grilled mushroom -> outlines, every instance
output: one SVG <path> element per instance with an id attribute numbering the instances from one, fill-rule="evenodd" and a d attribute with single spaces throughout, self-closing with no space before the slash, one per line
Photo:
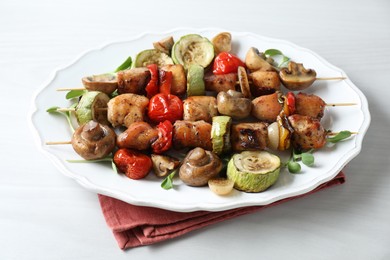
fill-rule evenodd
<path id="1" fill-rule="evenodd" d="M 87 160 L 101 159 L 111 153 L 115 146 L 116 138 L 116 134 L 111 128 L 106 125 L 100 124 L 92 120 L 87 123 L 79 127 L 74 133 L 72 137 L 71 143 L 74 150 L 82 157 Z"/>
<path id="2" fill-rule="evenodd" d="M 245 58 L 245 63 L 248 69 L 252 71 L 262 70 L 263 71 L 274 71 L 275 69 L 271 64 L 266 61 L 266 58 L 264 54 L 260 52 L 257 48 L 251 47 L 248 51 Z"/>
<path id="3" fill-rule="evenodd" d="M 282 84 L 288 89 L 293 91 L 302 90 L 303 90 L 309 87 L 316 79 L 316 74 L 315 70 L 311 69 L 305 69 L 303 65 L 303 64 L 290 61 L 287 68 L 284 68 L 280 70 L 279 74 Z"/>
<path id="4" fill-rule="evenodd" d="M 105 74 L 95 75 L 84 77 L 82 78 L 82 82 L 85 88 L 90 91 L 97 91 L 102 92 L 106 94 L 110 94 L 116 90 L 118 86 L 118 82 L 117 75 L 113 73 L 107 73 Z"/>
<path id="5" fill-rule="evenodd" d="M 152 154 L 151 157 L 152 160 L 153 170 L 156 176 L 161 177 L 165 177 L 173 170 L 179 166 L 180 162 L 180 161 L 174 158 L 169 156 L 163 155 Z"/>
<path id="6" fill-rule="evenodd" d="M 245 118 L 249 116 L 252 108 L 251 100 L 247 98 L 240 92 L 232 90 L 228 90 L 227 92 L 219 92 L 217 96 L 217 106 L 219 114 L 227 115 L 235 119 L 241 119 Z"/>
<path id="7" fill-rule="evenodd" d="M 183 161 L 179 171 L 179 175 L 181 180 L 186 184 L 190 186 L 203 186 L 207 184 L 209 179 L 216 177 L 222 169 L 222 163 L 219 157 L 212 152 L 208 151 L 198 147 L 189 152 Z"/>
<path id="8" fill-rule="evenodd" d="M 216 54 L 223 52 L 230 52 L 232 47 L 232 37 L 230 33 L 228 32 L 223 32 L 218 34 L 212 39 L 213 47 L 214 45 L 214 50 Z"/>

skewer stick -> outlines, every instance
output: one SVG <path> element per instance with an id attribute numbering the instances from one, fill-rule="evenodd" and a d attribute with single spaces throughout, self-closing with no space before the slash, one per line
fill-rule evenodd
<path id="1" fill-rule="evenodd" d="M 44 144 L 49 145 L 66 145 L 71 144 L 71 141 L 48 141 Z"/>
<path id="2" fill-rule="evenodd" d="M 327 103 L 326 106 L 336 107 L 337 106 L 350 106 L 357 105 L 357 103 Z"/>
<path id="3" fill-rule="evenodd" d="M 59 88 L 55 90 L 60 91 L 65 91 L 80 90 L 86 90 L 86 88 Z"/>
<path id="4" fill-rule="evenodd" d="M 346 77 L 318 77 L 320 78 L 316 78 L 316 80 L 343 80 L 348 78 Z M 81 90 L 86 90 L 86 88 L 79 87 L 81 88 L 59 88 L 55 90 L 60 91 L 64 91 Z M 238 80 L 236 83 L 239 84 Z M 250 80 L 249 83 L 252 83 Z"/>
<path id="5" fill-rule="evenodd" d="M 341 132 L 329 132 L 328 131 L 327 136 L 334 136 L 340 133 Z M 351 135 L 355 135 L 359 133 L 357 132 L 351 132 L 350 131 Z"/>
<path id="6" fill-rule="evenodd" d="M 74 112 L 77 110 L 74 108 L 58 108 L 57 111 L 60 112 Z M 108 108 L 106 107 L 100 107 L 96 109 L 99 111 L 107 111 Z"/>
<path id="7" fill-rule="evenodd" d="M 346 77 L 319 77 L 321 78 L 316 78 L 316 80 L 343 80 L 348 78 Z"/>

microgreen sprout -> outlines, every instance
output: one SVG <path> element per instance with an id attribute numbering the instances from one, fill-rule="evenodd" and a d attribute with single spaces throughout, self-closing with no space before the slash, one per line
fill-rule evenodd
<path id="1" fill-rule="evenodd" d="M 77 98 L 83 95 L 88 91 L 86 90 L 80 89 L 76 89 L 74 90 L 70 90 L 66 95 L 66 99 L 70 99 Z"/>
<path id="2" fill-rule="evenodd" d="M 130 55 L 120 66 L 116 68 L 114 72 L 117 73 L 115 72 L 121 71 L 127 69 L 129 69 L 130 68 L 132 64 L 132 59 Z"/>
<path id="3" fill-rule="evenodd" d="M 162 181 L 161 186 L 163 189 L 168 190 L 173 188 L 173 180 L 174 176 L 178 173 L 179 169 L 179 167 L 175 169 Z"/>
<path id="4" fill-rule="evenodd" d="M 111 166 L 114 172 L 117 173 L 119 172 L 115 164 L 112 156 L 108 156 L 100 159 L 88 160 L 81 159 L 79 160 L 66 160 L 67 162 L 72 163 L 92 163 L 107 162 L 111 162 Z"/>
<path id="5" fill-rule="evenodd" d="M 347 131 L 343 130 L 345 131 L 340 131 L 339 133 L 332 137 L 328 137 L 327 140 L 328 142 L 332 143 L 336 143 L 348 138 L 353 134 L 349 131 Z"/>
<path id="6" fill-rule="evenodd" d="M 285 165 L 286 166 L 290 173 L 299 173 L 301 170 L 301 166 L 299 162 L 301 162 L 305 165 L 310 167 L 314 165 L 314 161 L 315 161 L 314 157 L 312 153 L 314 151 L 313 149 L 306 152 L 299 152 L 294 149 L 293 149 L 291 153 L 291 155 L 289 159 Z"/>
<path id="7" fill-rule="evenodd" d="M 281 62 L 278 65 L 279 68 L 281 68 L 285 66 L 290 60 L 290 58 L 284 55 L 280 50 L 274 49 L 267 49 L 264 53 L 266 56 L 267 57 L 281 56 L 282 58 Z"/>
<path id="8" fill-rule="evenodd" d="M 57 113 L 65 116 L 67 120 L 68 124 L 73 132 L 75 131 L 75 129 L 72 123 L 71 114 L 71 112 L 69 111 L 64 111 L 66 112 L 59 111 L 60 107 L 54 106 L 47 109 L 46 112 L 51 113 Z M 73 105 L 68 108 L 73 108 L 78 104 L 73 104 Z"/>

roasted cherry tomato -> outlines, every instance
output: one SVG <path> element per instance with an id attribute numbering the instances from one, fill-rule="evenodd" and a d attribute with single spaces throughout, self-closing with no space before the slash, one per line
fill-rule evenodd
<path id="1" fill-rule="evenodd" d="M 149 102 L 148 111 L 148 116 L 152 121 L 156 123 L 161 122 L 167 120 L 173 123 L 177 120 L 182 119 L 183 115 L 183 104 L 180 98 L 174 95 L 170 94 L 164 94 L 160 93 L 152 97 Z"/>
<path id="2" fill-rule="evenodd" d="M 152 143 L 151 147 L 154 153 L 160 154 L 170 149 L 172 145 L 172 135 L 173 127 L 171 122 L 167 120 L 159 123 L 157 127 L 158 133 L 158 139 Z"/>
<path id="3" fill-rule="evenodd" d="M 216 56 L 214 60 L 213 67 L 213 74 L 218 74 L 237 73 L 238 67 L 240 66 L 245 67 L 245 63 L 242 61 L 236 56 L 227 52 L 222 52 Z"/>
<path id="4" fill-rule="evenodd" d="M 163 94 L 170 94 L 172 81 L 173 76 L 171 71 L 167 71 L 161 70 L 159 72 L 159 83 L 160 87 L 159 88 L 159 92 Z"/>
<path id="5" fill-rule="evenodd" d="M 147 66 L 151 74 L 151 78 L 146 87 L 145 88 L 146 94 L 148 98 L 150 98 L 157 94 L 158 94 L 159 90 L 158 82 L 159 78 L 158 68 L 156 64 L 151 64 Z"/>
<path id="6" fill-rule="evenodd" d="M 121 148 L 115 152 L 113 160 L 117 168 L 122 172 L 128 177 L 132 179 L 142 179 L 151 171 L 152 167 L 152 162 L 150 157 L 144 154 L 137 151 L 125 148 Z"/>

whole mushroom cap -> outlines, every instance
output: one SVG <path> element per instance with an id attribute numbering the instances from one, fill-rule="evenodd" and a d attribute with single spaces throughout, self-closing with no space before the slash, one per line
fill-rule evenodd
<path id="1" fill-rule="evenodd" d="M 82 157 L 87 160 L 91 160 L 100 159 L 106 156 L 112 152 L 115 147 L 116 135 L 114 131 L 109 127 L 91 120 L 87 123 L 79 127 L 73 134 L 71 143 L 74 150 Z"/>
<path id="2" fill-rule="evenodd" d="M 182 181 L 186 184 L 190 186 L 203 186 L 207 184 L 209 179 L 216 177 L 222 169 L 222 162 L 218 156 L 212 152 L 202 149 L 204 148 L 197 147 L 189 152 L 183 161 L 179 171 L 179 176 Z"/>

